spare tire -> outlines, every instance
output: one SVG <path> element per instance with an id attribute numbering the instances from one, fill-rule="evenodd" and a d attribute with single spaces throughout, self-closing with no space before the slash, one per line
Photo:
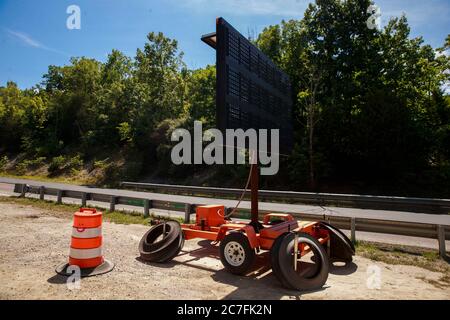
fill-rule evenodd
<path id="1" fill-rule="evenodd" d="M 184 244 L 184 240 L 180 224 L 176 221 L 167 221 L 167 222 L 156 225 L 146 232 L 139 243 L 139 250 L 141 258 L 146 261 L 153 262 L 166 262 L 170 260 L 178 254 Z M 162 236 L 161 240 L 158 239 Z"/>
<path id="2" fill-rule="evenodd" d="M 166 246 L 173 242 L 177 238 L 181 231 L 181 225 L 176 221 L 166 221 L 158 224 L 149 229 L 146 234 L 142 237 L 143 247 L 145 251 L 149 251 L 151 252 L 157 250 Z M 162 240 L 159 238 L 163 236 Z"/>
<path id="3" fill-rule="evenodd" d="M 355 247 L 351 241 L 342 231 L 335 227 L 325 222 L 320 222 L 321 227 L 329 231 L 330 237 L 330 258 L 341 261 L 346 262 L 351 262 L 355 253 Z"/>
<path id="4" fill-rule="evenodd" d="M 281 273 L 283 277 L 289 285 L 289 287 L 298 290 L 312 290 L 321 288 L 327 282 L 329 271 L 329 261 L 327 253 L 323 247 L 315 238 L 308 234 L 300 232 L 298 233 L 298 241 L 299 245 L 304 244 L 308 245 L 314 255 L 311 259 L 311 263 L 305 263 L 299 266 L 296 272 L 294 268 L 293 257 L 295 234 L 296 233 L 292 232 L 283 237 L 279 246 L 278 255 L 278 261 Z"/>
<path id="5" fill-rule="evenodd" d="M 270 255 L 272 271 L 275 276 L 284 287 L 288 288 L 293 289 L 293 288 L 285 278 L 281 271 L 281 268 L 280 268 L 278 255 L 280 246 L 285 236 L 289 234 L 289 232 L 285 232 L 276 238 L 272 246 L 270 251 Z"/>
<path id="6" fill-rule="evenodd" d="M 171 261 L 171 260 L 177 256 L 182 249 L 184 245 L 184 239 L 183 232 L 181 232 L 179 237 L 178 237 L 176 242 L 168 248 L 158 261 L 159 263 L 163 263 Z M 177 245 L 174 244 L 176 243 Z"/>

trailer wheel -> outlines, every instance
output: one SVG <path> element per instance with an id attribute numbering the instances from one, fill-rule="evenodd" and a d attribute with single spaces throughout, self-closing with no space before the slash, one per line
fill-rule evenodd
<path id="1" fill-rule="evenodd" d="M 246 273 L 252 265 L 254 261 L 255 257 L 255 250 L 251 248 L 248 240 L 246 235 L 240 232 L 231 232 L 221 241 L 220 246 L 220 258 L 222 263 L 227 270 L 233 274 L 242 275 Z"/>
<path id="2" fill-rule="evenodd" d="M 151 262 L 167 262 L 176 256 L 179 252 L 184 244 L 184 240 L 180 224 L 176 221 L 168 221 L 168 222 L 159 224 L 154 226 L 144 234 L 139 244 L 139 250 L 141 259 Z"/>
<path id="3" fill-rule="evenodd" d="M 328 256 L 322 245 L 313 237 L 307 233 L 298 232 L 298 246 L 307 245 L 310 249 L 310 253 L 300 258 L 299 255 L 300 262 L 297 262 L 297 270 L 294 269 L 294 251 L 295 233 L 290 233 L 282 238 L 279 248 L 278 255 L 280 271 L 290 288 L 298 290 L 312 290 L 320 288 L 325 284 L 328 278 L 329 270 L 329 261 Z"/>

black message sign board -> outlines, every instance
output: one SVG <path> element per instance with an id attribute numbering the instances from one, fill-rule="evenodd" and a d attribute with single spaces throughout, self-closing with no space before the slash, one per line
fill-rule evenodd
<path id="1" fill-rule="evenodd" d="M 217 91 L 217 125 L 220 130 L 240 128 L 246 130 L 251 128 L 258 129 L 280 129 L 280 151 L 289 153 L 293 144 L 292 121 L 292 106 L 291 87 L 289 77 L 282 71 L 264 54 L 260 50 L 222 18 L 218 18 L 216 24 L 216 32 L 202 37 L 204 42 L 216 49 Z"/>

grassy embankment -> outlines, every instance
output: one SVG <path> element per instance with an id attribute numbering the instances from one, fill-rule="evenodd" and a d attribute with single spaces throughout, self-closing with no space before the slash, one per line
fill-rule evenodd
<path id="1" fill-rule="evenodd" d="M 428 249 L 408 246 L 377 243 L 358 241 L 356 245 L 357 254 L 375 261 L 382 262 L 393 265 L 410 265 L 419 267 L 434 272 L 439 272 L 443 274 L 437 281 L 426 279 L 422 279 L 439 288 L 450 288 L 450 263 L 441 259 L 437 250 Z"/>
<path id="2" fill-rule="evenodd" d="M 0 202 L 21 205 L 26 205 L 41 209 L 52 213 L 52 216 L 71 217 L 73 213 L 77 211 L 80 207 L 74 204 L 58 204 L 52 201 L 43 200 L 28 198 L 24 198 L 0 196 Z M 149 217 L 145 218 L 141 213 L 136 212 L 114 211 L 112 212 L 103 208 L 93 207 L 104 213 L 104 220 L 118 224 L 136 224 L 149 225 L 152 219 L 163 220 L 167 220 L 168 217 L 161 216 L 151 212 Z M 183 219 L 176 217 L 170 217 L 171 220 L 175 220 L 182 222 Z"/>

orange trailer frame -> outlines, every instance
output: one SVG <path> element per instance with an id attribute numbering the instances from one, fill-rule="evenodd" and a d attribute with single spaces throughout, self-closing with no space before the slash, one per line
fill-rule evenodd
<path id="1" fill-rule="evenodd" d="M 235 231 L 243 232 L 247 237 L 251 248 L 258 250 L 270 250 L 275 240 L 284 233 L 289 232 L 301 232 L 306 233 L 317 239 L 322 244 L 328 243 L 327 249 L 329 248 L 330 236 L 328 230 L 321 228 L 319 222 L 307 221 L 297 221 L 291 214 L 275 213 L 271 213 L 265 214 L 261 224 L 258 219 L 259 215 L 258 200 L 259 178 L 259 173 L 258 162 L 251 164 L 249 175 L 251 187 L 251 223 L 240 221 L 225 220 L 225 210 L 224 206 L 207 206 L 197 207 L 196 224 L 181 224 L 184 237 L 187 240 L 198 238 L 219 242 L 230 232 Z M 283 221 L 276 224 L 270 224 L 273 218 Z M 302 255 L 307 253 L 302 250 Z M 256 156 L 254 150 L 252 156 Z"/>
<path id="2" fill-rule="evenodd" d="M 226 221 L 222 224 L 214 226 L 206 226 L 198 223 L 192 224 L 183 224 L 181 225 L 185 240 L 198 238 L 210 240 L 216 242 L 220 242 L 229 232 L 236 231 L 243 232 L 247 237 L 250 245 L 252 249 L 261 250 L 270 250 L 276 238 L 286 232 L 304 232 L 316 238 L 322 244 L 329 244 L 330 236 L 328 231 L 319 227 L 319 222 L 307 221 L 297 221 L 289 214 L 270 213 L 265 215 L 262 224 L 263 228 L 256 232 L 254 227 L 246 222 L 240 221 Z M 269 224 L 272 218 L 276 218 L 284 221 L 273 225 Z M 303 248 L 302 254 L 309 252 L 308 248 Z"/>
<path id="3" fill-rule="evenodd" d="M 258 164 L 252 164 L 247 185 L 251 182 L 251 222 L 228 219 L 235 211 L 243 197 L 243 194 L 236 206 L 227 216 L 224 205 L 208 205 L 196 207 L 196 223 L 187 223 L 181 224 L 182 237 L 186 240 L 196 239 L 196 238 L 209 240 L 215 243 L 220 243 L 220 258 L 226 269 L 232 273 L 240 275 L 246 274 L 251 268 L 255 255 L 263 251 L 270 251 L 270 261 L 272 269 L 275 275 L 286 287 L 304 290 L 321 287 L 326 281 L 329 271 L 329 259 L 337 258 L 345 262 L 351 261 L 355 251 L 353 244 L 341 231 L 322 221 L 295 220 L 291 214 L 283 213 L 268 213 L 263 216 L 263 220 L 259 222 L 258 197 Z M 317 265 L 314 275 L 303 278 L 304 270 L 297 274 L 298 266 L 300 259 L 311 252 L 320 260 L 311 260 Z"/>

